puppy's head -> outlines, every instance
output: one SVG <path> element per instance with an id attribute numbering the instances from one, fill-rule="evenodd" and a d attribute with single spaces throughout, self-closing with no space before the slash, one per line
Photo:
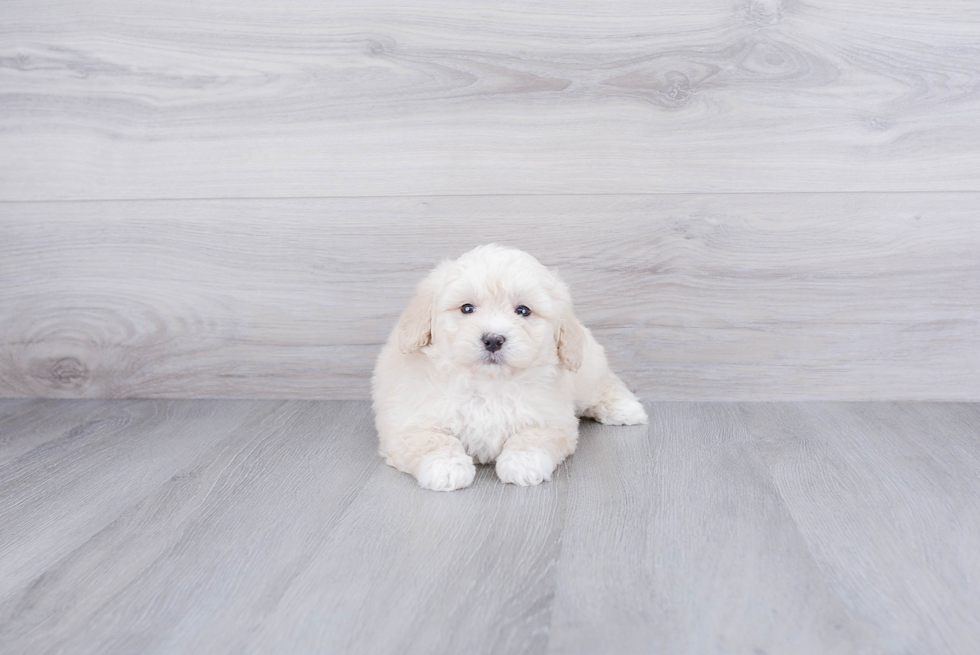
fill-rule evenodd
<path id="1" fill-rule="evenodd" d="M 559 364 L 574 372 L 581 366 L 586 337 L 584 329 L 574 315 L 567 287 L 559 278 L 526 252 L 494 245 L 477 247 L 454 261 L 443 262 L 420 284 L 415 297 L 400 318 L 398 329 L 399 347 L 407 354 L 429 346 L 428 354 L 440 360 L 490 374 L 504 370 L 525 369 L 540 365 Z"/>

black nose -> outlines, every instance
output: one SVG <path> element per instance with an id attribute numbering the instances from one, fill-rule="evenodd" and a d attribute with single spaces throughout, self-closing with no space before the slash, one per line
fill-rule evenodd
<path id="1" fill-rule="evenodd" d="M 506 339 L 504 336 L 496 334 L 483 334 L 482 339 L 486 350 L 492 353 L 501 349 Z"/>

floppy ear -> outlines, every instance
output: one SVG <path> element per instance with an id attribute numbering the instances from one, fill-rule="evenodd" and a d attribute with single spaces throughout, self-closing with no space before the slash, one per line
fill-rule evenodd
<path id="1" fill-rule="evenodd" d="M 583 362 L 586 337 L 585 329 L 575 316 L 570 304 L 561 316 L 557 344 L 558 355 L 561 363 L 566 369 L 572 372 L 578 371 Z"/>
<path id="2" fill-rule="evenodd" d="M 556 340 L 559 359 L 563 367 L 572 372 L 578 371 L 583 362 L 586 339 L 586 332 L 584 327 L 575 316 L 571 298 L 566 284 L 561 280 L 556 271 L 551 270 L 555 283 L 553 294 L 558 306 L 558 322 L 556 328 Z"/>
<path id="3" fill-rule="evenodd" d="M 400 317 L 397 325 L 399 346 L 401 351 L 406 354 L 415 352 L 429 344 L 431 340 L 432 323 L 437 290 L 437 269 L 424 279 L 417 287 L 415 296 Z"/>

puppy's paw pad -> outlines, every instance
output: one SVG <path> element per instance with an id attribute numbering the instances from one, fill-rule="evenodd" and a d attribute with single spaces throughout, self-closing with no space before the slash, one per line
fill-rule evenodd
<path id="1" fill-rule="evenodd" d="M 527 450 L 510 449 L 505 448 L 496 461 L 496 473 L 501 481 L 522 486 L 537 485 L 544 481 L 550 481 L 552 473 L 556 465 L 551 456 L 544 451 L 535 449 Z"/>
<path id="2" fill-rule="evenodd" d="M 474 481 L 476 469 L 471 457 L 461 454 L 448 454 L 436 452 L 426 455 L 419 464 L 417 479 L 420 486 L 426 489 L 437 491 L 451 491 L 467 487 Z"/>

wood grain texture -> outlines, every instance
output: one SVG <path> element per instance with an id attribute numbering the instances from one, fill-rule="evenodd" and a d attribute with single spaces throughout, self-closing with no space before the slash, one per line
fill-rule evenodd
<path id="1" fill-rule="evenodd" d="M 4 517 L 0 534 L 0 589 L 15 589 L 36 578 L 47 567 L 95 535 L 139 499 L 172 479 L 177 469 L 196 454 L 212 445 L 215 439 L 233 432 L 245 421 L 258 420 L 271 406 L 253 406 L 246 402 L 218 404 L 197 401 L 181 402 L 160 401 L 110 405 L 108 410 L 97 412 L 24 454 L 3 464 L 3 473 L 0 477 L 0 516 Z M 60 428 L 60 421 L 53 421 L 52 429 Z"/>
<path id="2" fill-rule="evenodd" d="M 76 400 L 54 403 L 39 399 L 22 399 L 22 405 L 17 406 L 12 404 L 17 400 L 4 400 L 0 410 L 0 465 L 5 464 L 32 450 L 71 434 L 75 431 L 84 430 L 91 416 L 104 409 L 104 403 L 87 400 Z"/>
<path id="3" fill-rule="evenodd" d="M 119 516 L 55 561 L 44 574 L 24 584 L 4 584 L 5 596 L 0 608 L 0 642 L 19 652 L 55 650 L 101 652 L 226 652 L 249 640 L 247 634 L 270 612 L 318 553 L 323 539 L 338 528 L 338 520 L 371 472 L 383 465 L 377 457 L 369 413 L 361 406 L 266 402 L 253 403 L 204 403 L 214 413 L 220 408 L 233 417 L 222 431 L 214 431 L 204 415 L 184 431 L 202 444 L 197 452 L 183 460 L 165 481 L 143 497 L 132 498 Z M 200 414 L 200 403 L 178 404 Z M 126 469 L 115 465 L 110 470 L 119 476 Z"/>
<path id="4" fill-rule="evenodd" d="M 492 466 L 480 467 L 475 484 L 461 493 L 444 494 L 422 491 L 411 477 L 381 466 L 322 546 L 316 558 L 290 588 L 261 627 L 241 641 L 249 652 L 317 652 L 427 655 L 431 653 L 541 653 L 546 649 L 562 531 L 566 478 L 561 468 L 549 484 L 527 489 L 503 484 L 497 479 Z"/>
<path id="5" fill-rule="evenodd" d="M 589 423 L 575 456 L 552 624 L 549 653 L 561 653 L 854 653 L 868 645 L 862 625 L 853 619 L 810 556 L 740 417 L 738 404 L 662 403 L 653 407 L 650 425 L 611 430 Z"/>
<path id="6" fill-rule="evenodd" d="M 340 196 L 544 193 L 980 190 L 980 40 L 980 5 L 956 0 L 867 2 L 764 0 L 665 2 L 550 0 L 533 4 L 508 1 L 486 5 L 445 0 L 410 5 L 392 0 L 317 2 L 306 0 L 138 3 L 116 0 L 80 5 L 69 0 L 5 2 L 0 42 L 0 200 Z"/>
<path id="7" fill-rule="evenodd" d="M 0 203 L 0 396 L 89 397 L 246 397 L 367 398 L 372 361 L 419 279 L 438 261 L 492 240 L 522 248 L 559 270 L 571 286 L 579 315 L 606 347 L 614 367 L 643 397 L 665 399 L 899 399 L 974 400 L 980 398 L 980 194 L 761 194 L 589 197 L 477 197 L 48 203 Z"/>
<path id="8" fill-rule="evenodd" d="M 837 593 L 884 652 L 975 652 L 980 642 L 980 486 L 976 472 L 980 469 L 980 408 L 976 405 L 911 405 L 891 403 L 845 406 L 831 405 L 741 405 L 777 487 L 817 563 Z"/>
<path id="9" fill-rule="evenodd" d="M 977 514 L 980 404 L 651 403 L 651 425 L 617 429 L 584 421 L 579 451 L 557 472 L 554 482 L 529 489 L 504 486 L 483 466 L 472 488 L 448 494 L 425 491 L 378 458 L 368 403 L 293 401 L 56 401 L 0 402 L 0 425 L 8 428 L 0 452 L 0 653 L 92 652 L 553 653 L 926 653 L 973 654 L 980 639 L 980 521 Z M 5 451 L 35 433 L 65 431 L 65 436 L 6 459 Z"/>

